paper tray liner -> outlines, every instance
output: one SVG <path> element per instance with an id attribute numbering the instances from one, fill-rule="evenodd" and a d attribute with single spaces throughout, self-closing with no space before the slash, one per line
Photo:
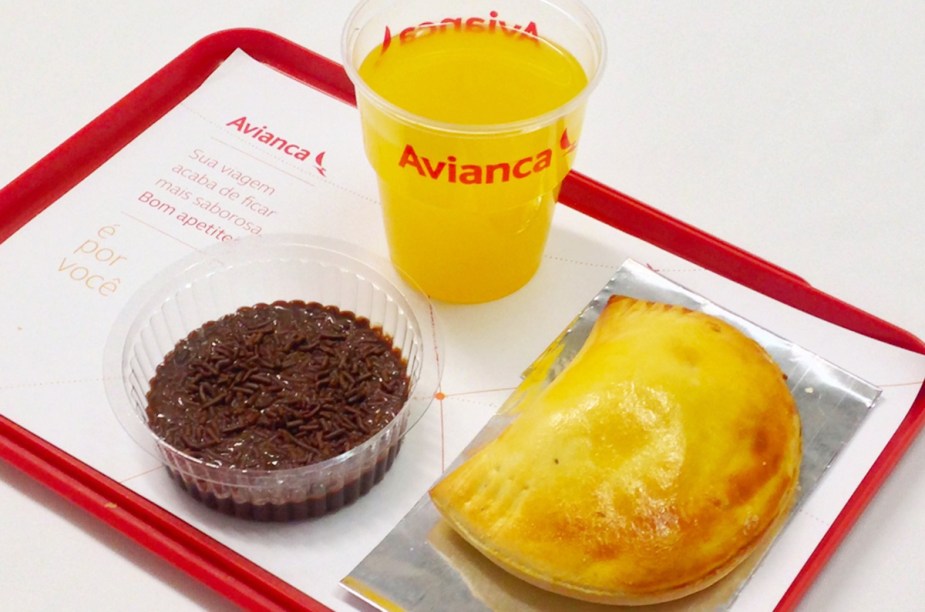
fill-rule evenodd
<path id="1" fill-rule="evenodd" d="M 675 304 L 717 316 L 742 330 L 762 345 L 783 370 L 802 417 L 803 451 L 798 495 L 791 513 L 771 529 L 754 552 L 725 578 L 709 588 L 676 601 L 646 606 L 621 607 L 583 602 L 546 591 L 525 582 L 501 569 L 457 535 L 442 519 L 426 494 L 393 530 L 341 583 L 350 591 L 383 610 L 418 610 L 449 609 L 461 611 L 505 610 L 590 612 L 621 609 L 650 610 L 725 610 L 732 607 L 739 593 L 761 566 L 762 560 L 788 519 L 813 492 L 842 447 L 848 442 L 878 398 L 881 390 L 808 351 L 694 293 L 630 259 L 621 266 L 602 289 L 523 374 L 523 381 L 450 467 L 448 472 L 505 428 L 517 406 L 546 387 L 578 353 L 610 295 L 617 295 Z"/>
<path id="2" fill-rule="evenodd" d="M 153 124 L 160 116 L 181 102 L 236 49 L 243 49 L 260 61 L 348 104 L 356 104 L 352 87 L 342 68 L 336 63 L 271 32 L 250 28 L 236 28 L 216 32 L 200 39 L 0 190 L 0 242 L 5 240 Z M 0 457 L 146 548 L 241 605 L 266 609 L 326 609 L 314 599 L 170 514 L 0 414 Z M 918 353 L 925 353 L 925 344 L 909 332 L 822 291 L 792 273 L 580 173 L 573 171 L 563 183 L 560 200 L 563 205 L 806 313 L 877 340 Z M 778 604 L 778 608 L 792 610 L 925 424 L 925 389 L 920 388 L 916 399 L 900 425 Z"/>

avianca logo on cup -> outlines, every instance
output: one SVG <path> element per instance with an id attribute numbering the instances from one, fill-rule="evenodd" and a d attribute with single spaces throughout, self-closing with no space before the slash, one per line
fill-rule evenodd
<path id="1" fill-rule="evenodd" d="M 481 164 L 461 163 L 456 156 L 452 155 L 443 160 L 433 160 L 417 152 L 411 144 L 406 144 L 398 164 L 402 168 L 413 169 L 422 177 L 437 181 L 445 181 L 449 183 L 472 184 L 483 184 L 504 183 L 514 180 L 523 179 L 543 171 L 551 166 L 553 152 L 549 147 L 534 154 L 511 162 L 503 162 L 492 164 Z M 559 146 L 563 155 L 573 153 L 578 143 L 572 141 L 564 129 L 559 139 Z"/>
<path id="2" fill-rule="evenodd" d="M 491 10 L 488 19 L 476 16 L 466 18 L 462 17 L 447 17 L 435 22 L 427 21 L 403 29 L 396 35 L 401 45 L 410 42 L 418 38 L 436 33 L 441 33 L 448 30 L 463 31 L 493 32 L 499 31 L 509 36 L 516 35 L 539 42 L 539 38 L 536 23 L 530 20 L 526 25 L 516 24 L 509 25 L 503 20 L 498 19 L 499 15 L 497 11 Z M 380 52 L 384 53 L 389 47 L 394 39 L 390 27 L 386 26 Z"/>

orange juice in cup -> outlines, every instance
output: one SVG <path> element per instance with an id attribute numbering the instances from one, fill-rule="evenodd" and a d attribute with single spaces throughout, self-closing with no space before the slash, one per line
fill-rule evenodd
<path id="1" fill-rule="evenodd" d="M 561 181 L 571 167 L 580 133 L 585 100 L 603 61 L 603 42 L 595 20 L 576 2 L 536 0 L 504 4 L 503 14 L 495 3 L 368 0 L 356 9 L 344 31 L 346 67 L 356 86 L 367 156 L 377 173 L 386 232 L 393 264 L 433 298 L 458 303 L 482 302 L 502 297 L 521 287 L 534 275 L 541 259 Z"/>

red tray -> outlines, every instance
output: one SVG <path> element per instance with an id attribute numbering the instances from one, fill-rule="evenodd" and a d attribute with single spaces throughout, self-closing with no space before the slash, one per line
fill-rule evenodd
<path id="1" fill-rule="evenodd" d="M 78 183 L 190 94 L 236 49 L 242 49 L 252 57 L 349 104 L 355 104 L 353 87 L 340 65 L 271 33 L 248 28 L 218 32 L 200 40 L 35 164 L 0 191 L 0 243 Z M 250 609 L 327 609 L 309 596 L 171 514 L 0 415 L 0 457 L 9 462 L 235 602 Z M 925 343 L 905 331 L 818 290 L 791 273 L 679 221 L 574 171 L 567 177 L 559 198 L 563 204 L 782 302 L 854 331 L 925 355 Z M 906 417 L 777 606 L 777 610 L 792 610 L 925 423 L 925 384 Z"/>

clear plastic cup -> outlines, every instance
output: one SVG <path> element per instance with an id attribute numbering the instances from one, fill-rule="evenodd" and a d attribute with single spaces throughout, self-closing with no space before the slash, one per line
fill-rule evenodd
<path id="1" fill-rule="evenodd" d="M 381 204 L 392 262 L 433 298 L 456 303 L 484 302 L 505 296 L 528 282 L 539 266 L 562 180 L 573 165 L 587 98 L 599 78 L 606 53 L 601 28 L 591 13 L 576 0 L 523 0 L 501 4 L 492 1 L 366 0 L 356 7 L 345 26 L 342 40 L 345 69 L 355 85 L 367 157 L 378 175 Z"/>
<path id="2" fill-rule="evenodd" d="M 104 352 L 104 384 L 112 409 L 125 430 L 145 450 L 163 462 L 169 474 L 194 498 L 223 513 L 261 521 L 286 521 L 323 515 L 356 501 L 382 479 L 398 453 L 403 437 L 431 405 L 440 380 L 437 333 L 434 313 L 428 300 L 399 278 L 387 261 L 382 261 L 352 245 L 325 238 L 295 235 L 268 235 L 224 243 L 192 254 L 169 267 L 132 297 L 112 328 Z M 167 443 L 148 427 L 146 411 L 150 382 L 164 357 L 193 330 L 246 306 L 296 300 L 334 306 L 366 319 L 389 336 L 407 364 L 410 388 L 408 401 L 383 429 L 358 446 L 327 460 L 289 469 L 238 469 L 232 466 L 211 464 Z"/>

